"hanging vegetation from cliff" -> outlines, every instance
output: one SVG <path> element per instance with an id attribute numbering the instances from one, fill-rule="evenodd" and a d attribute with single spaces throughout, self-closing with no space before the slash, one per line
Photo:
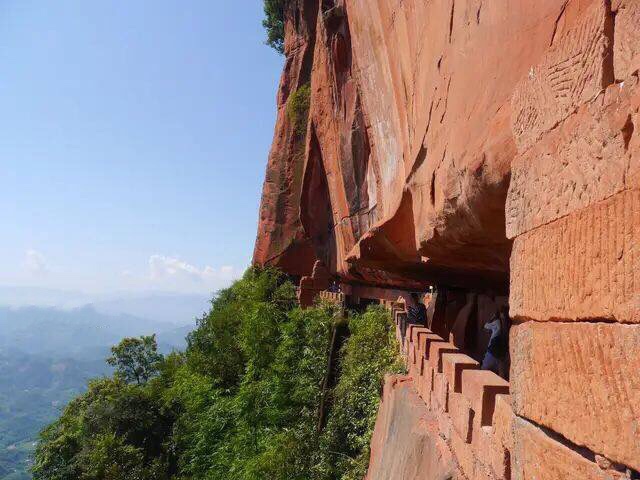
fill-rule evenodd
<path id="1" fill-rule="evenodd" d="M 311 92 L 309 83 L 306 83 L 298 88 L 295 92 L 291 93 L 287 101 L 286 110 L 287 116 L 292 125 L 296 135 L 301 137 L 305 135 L 307 127 L 309 113 Z"/>
<path id="2" fill-rule="evenodd" d="M 274 270 L 249 269 L 242 279 L 216 296 L 209 313 L 199 320 L 198 327 L 189 335 L 187 351 L 163 357 L 157 356 L 152 336 L 137 342 L 125 341 L 113 350 L 112 362 L 119 366 L 115 376 L 92 381 L 88 392 L 69 403 L 59 419 L 42 432 L 34 463 L 35 480 L 176 480 L 199 479 L 250 480 L 361 480 L 368 461 L 368 446 L 378 404 L 379 390 L 384 373 L 398 368 L 388 312 L 376 308 L 349 320 L 350 335 L 339 355 L 340 375 L 336 386 L 329 394 L 333 400 L 323 432 L 318 431 L 318 415 L 327 365 L 332 326 L 337 317 L 330 305 L 303 310 L 296 307 L 294 286 Z M 149 374 L 133 377 L 123 374 L 150 365 Z M 133 347 L 137 355 L 129 355 Z"/>
<path id="3" fill-rule="evenodd" d="M 267 37 L 266 44 L 270 46 L 280 53 L 284 53 L 284 12 L 285 0 L 264 0 L 264 9 L 265 17 L 263 21 L 263 26 L 267 33 Z"/>

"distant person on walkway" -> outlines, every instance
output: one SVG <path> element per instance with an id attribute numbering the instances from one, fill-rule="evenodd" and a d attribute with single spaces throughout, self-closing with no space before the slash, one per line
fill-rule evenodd
<path id="1" fill-rule="evenodd" d="M 505 367 L 508 348 L 508 340 L 509 320 L 507 307 L 503 306 L 492 318 L 491 321 L 484 325 L 484 329 L 491 332 L 489 343 L 481 367 L 483 369 L 490 370 L 503 377 L 506 377 Z"/>
<path id="2" fill-rule="evenodd" d="M 424 303 L 420 302 L 419 294 L 415 292 L 410 294 L 411 301 L 407 303 L 408 321 L 411 325 L 412 324 L 426 325 L 427 317 L 427 311 L 426 307 Z"/>
<path id="3" fill-rule="evenodd" d="M 503 378 L 507 380 L 509 379 L 510 360 L 509 353 L 509 336 L 511 325 L 511 320 L 509 316 L 509 308 L 507 305 L 503 305 L 500 310 L 501 330 L 500 341 L 497 354 L 499 354 L 499 370 L 498 374 Z"/>

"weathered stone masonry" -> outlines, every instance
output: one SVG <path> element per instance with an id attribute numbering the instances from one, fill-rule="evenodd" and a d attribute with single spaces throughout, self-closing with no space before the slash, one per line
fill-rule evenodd
<path id="1" fill-rule="evenodd" d="M 626 470 L 619 465 L 613 465 L 603 457 L 593 458 L 560 439 L 551 437 L 544 429 L 516 415 L 513 410 L 529 401 L 522 399 L 522 393 L 512 394 L 510 384 L 492 372 L 481 370 L 477 361 L 462 353 L 452 344 L 424 327 L 409 325 L 403 333 L 403 317 L 407 315 L 402 304 L 392 304 L 391 310 L 396 326 L 396 334 L 408 371 L 407 377 L 390 376 L 385 383 L 382 404 L 372 443 L 372 459 L 367 480 L 379 480 L 393 478 L 413 479 L 450 478 L 485 479 L 533 478 L 540 479 L 626 479 Z M 398 425 L 387 421 L 400 397 L 414 398 L 403 413 L 414 421 L 398 431 Z M 414 450 L 383 452 L 396 446 L 399 436 L 414 437 L 418 450 L 422 441 L 431 449 L 414 458 Z M 622 413 L 618 427 L 630 419 Z M 387 464 L 393 455 L 394 467 L 390 470 Z M 540 399 L 534 392 L 529 392 L 533 399 Z M 324 295 L 327 300 L 336 299 L 329 295 Z M 573 414 L 574 423 L 580 423 Z M 612 377 L 611 382 L 620 380 Z M 628 429 L 633 423 L 626 423 Z"/>
<path id="2" fill-rule="evenodd" d="M 407 344 L 411 376 L 387 381 L 371 461 L 371 479 L 417 478 L 498 478 L 531 479 L 640 478 L 640 132 L 640 0 L 286 0 L 286 60 L 278 96 L 278 119 L 266 175 L 254 262 L 279 266 L 300 283 L 300 301 L 308 304 L 332 282 L 339 282 L 349 303 L 384 301 L 388 306 L 401 294 L 437 287 L 428 309 L 430 332 L 421 331 Z M 480 388 L 462 380 L 480 375 L 473 367 L 482 358 L 487 339 L 481 327 L 501 305 L 509 303 L 511 317 L 509 395 L 498 393 L 490 424 L 488 410 L 473 410 Z M 292 125 L 285 108 L 291 93 L 308 83 L 312 94 L 305 135 Z M 427 342 L 439 346 L 432 366 Z M 446 375 L 466 364 L 459 378 Z"/>

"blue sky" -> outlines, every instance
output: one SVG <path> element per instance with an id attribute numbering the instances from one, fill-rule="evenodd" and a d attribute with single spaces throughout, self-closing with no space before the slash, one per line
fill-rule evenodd
<path id="1" fill-rule="evenodd" d="M 77 0 L 1 0 L 0 5 L 0 217 L 0 285 L 28 285 L 93 292 L 164 290 L 202 292 L 219 288 L 249 265 L 255 236 L 261 187 L 275 119 L 275 97 L 283 58 L 263 44 L 262 1 L 173 0 L 99 1 Z"/>

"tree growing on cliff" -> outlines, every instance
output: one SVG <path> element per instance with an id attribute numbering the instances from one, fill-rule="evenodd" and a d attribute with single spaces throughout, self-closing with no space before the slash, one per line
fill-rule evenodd
<path id="1" fill-rule="evenodd" d="M 272 269 L 250 268 L 243 278 L 213 298 L 211 310 L 199 320 L 197 328 L 189 335 L 187 351 L 156 358 L 155 338 L 127 339 L 113 349 L 112 363 L 119 369 L 112 377 L 91 381 L 87 392 L 70 402 L 58 420 L 42 431 L 34 460 L 34 480 L 261 480 L 359 480 L 364 476 L 369 456 L 368 447 L 379 401 L 379 389 L 385 372 L 396 370 L 397 347 L 389 313 L 379 307 L 365 313 L 351 315 L 348 327 L 351 333 L 338 355 L 339 375 L 336 386 L 323 393 L 334 322 L 338 320 L 335 307 L 321 305 L 304 310 L 296 307 L 295 288 L 284 275 Z M 318 414 L 325 392 L 331 400 L 324 430 L 318 429 Z"/>
<path id="2" fill-rule="evenodd" d="M 123 379 L 126 383 L 135 383 L 140 385 L 145 383 L 158 372 L 158 367 L 163 358 L 163 356 L 157 352 L 157 344 L 155 335 L 150 336 L 142 336 L 138 338 L 125 338 L 117 345 L 111 348 L 112 355 L 106 360 L 108 364 L 115 367 L 116 371 L 116 375 Z"/>
<path id="3" fill-rule="evenodd" d="M 264 0 L 264 9 L 265 17 L 263 21 L 263 26 L 267 33 L 267 37 L 266 44 L 270 46 L 280 53 L 284 53 L 284 14 L 285 0 Z"/>

